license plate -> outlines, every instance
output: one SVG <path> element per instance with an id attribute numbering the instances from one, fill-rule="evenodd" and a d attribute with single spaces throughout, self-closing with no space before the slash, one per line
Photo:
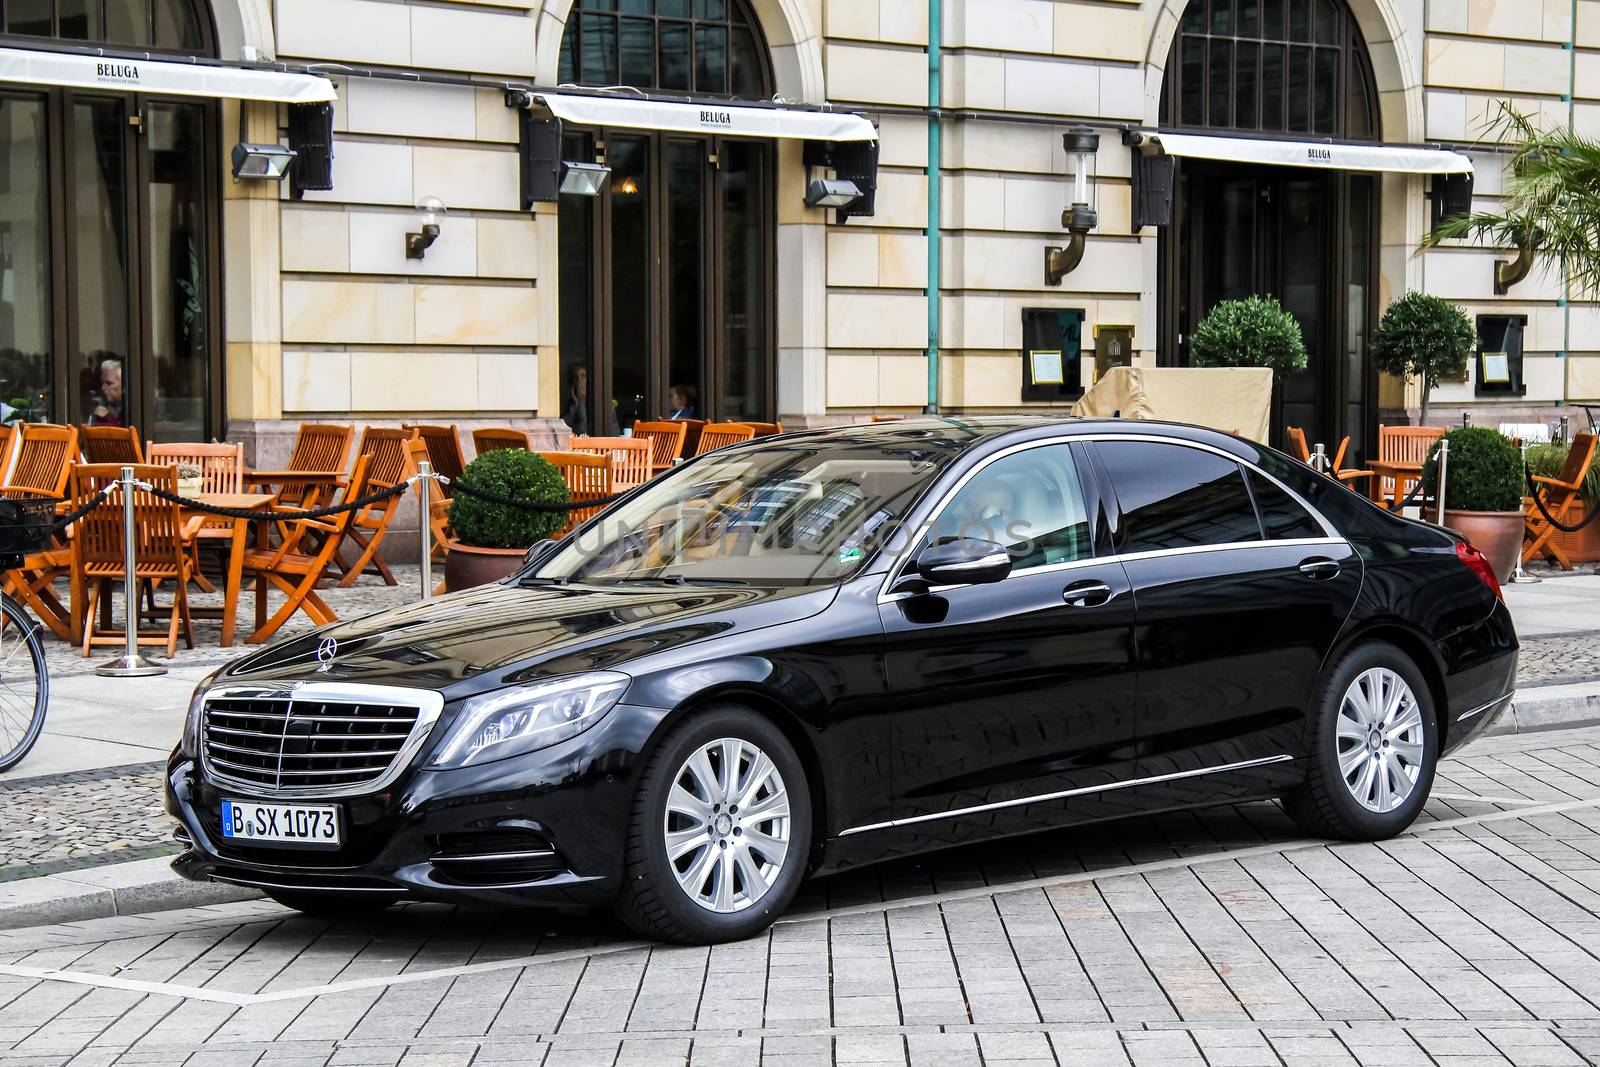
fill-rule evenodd
<path id="1" fill-rule="evenodd" d="M 341 844 L 339 810 L 335 805 L 274 804 L 223 800 L 221 804 L 221 822 L 223 838 L 237 843 L 282 844 L 311 848 L 335 848 Z"/>

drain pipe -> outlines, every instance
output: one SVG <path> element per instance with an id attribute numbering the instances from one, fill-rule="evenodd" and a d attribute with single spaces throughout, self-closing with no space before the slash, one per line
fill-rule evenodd
<path id="1" fill-rule="evenodd" d="M 928 346 L 926 351 L 928 396 L 925 412 L 931 414 L 939 411 L 940 371 L 940 242 L 941 208 L 940 204 L 942 96 L 941 79 L 942 0 L 928 0 L 928 151 L 927 180 L 928 184 L 927 265 Z"/>
<path id="2" fill-rule="evenodd" d="M 1569 55 L 1569 84 L 1567 96 L 1567 127 L 1569 135 L 1574 131 L 1576 75 L 1576 29 L 1578 17 L 1578 0 L 1571 0 L 1569 30 L 1569 39 L 1566 45 Z M 1564 256 L 1562 262 L 1563 286 L 1563 340 L 1561 354 L 1563 373 L 1562 403 L 1566 403 L 1567 391 L 1566 360 L 1570 358 L 1571 338 L 1571 311 L 1572 289 L 1568 264 Z"/>

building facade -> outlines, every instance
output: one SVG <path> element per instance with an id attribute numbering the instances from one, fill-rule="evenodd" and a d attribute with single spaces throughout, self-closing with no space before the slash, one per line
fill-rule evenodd
<path id="1" fill-rule="evenodd" d="M 1479 322 L 1485 350 L 1514 357 L 1435 391 L 1436 422 L 1473 410 L 1480 423 L 1548 418 L 1600 396 L 1600 306 L 1539 269 L 1497 294 L 1494 263 L 1511 252 L 1462 247 L 1417 251 L 1447 181 L 1434 164 L 1446 150 L 1471 159 L 1476 205 L 1493 206 L 1504 182 L 1501 157 L 1478 140 L 1501 102 L 1600 135 L 1600 0 L 253 0 L 4 0 L 2 54 L 100 50 L 95 76 L 39 81 L 41 65 L 0 61 L 0 398 L 32 419 L 133 421 L 154 438 L 240 437 L 261 463 L 280 458 L 300 421 L 455 421 L 601 433 L 671 411 L 807 425 L 918 411 L 1064 410 L 1103 364 L 1184 365 L 1188 332 L 1218 298 L 1274 294 L 1301 319 L 1312 367 L 1283 385 L 1283 417 L 1330 444 L 1348 433 L 1362 451 L 1379 421 L 1403 421 L 1418 394 L 1372 371 L 1366 342 L 1386 302 L 1411 288 L 1454 299 Z M 743 136 L 734 125 L 694 130 L 564 122 L 559 158 L 609 167 L 600 195 L 528 200 L 524 109 L 507 103 L 566 85 L 605 87 L 615 100 L 781 101 L 858 113 L 877 125 L 874 213 L 863 217 L 807 205 L 808 183 L 836 163 L 803 136 Z M 281 92 L 146 84 L 118 67 L 200 59 L 205 71 L 288 71 L 333 83 L 332 188 L 233 178 L 233 145 L 284 142 L 293 106 Z M 1068 242 L 1063 221 L 1078 175 L 1062 135 L 1080 123 L 1099 136 L 1090 185 L 1097 219 L 1075 268 L 1050 285 L 1045 250 Z M 448 210 L 418 259 L 419 203 L 432 196 Z"/>

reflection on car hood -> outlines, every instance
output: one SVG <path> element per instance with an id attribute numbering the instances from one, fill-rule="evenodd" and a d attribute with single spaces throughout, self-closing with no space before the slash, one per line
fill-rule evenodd
<path id="1" fill-rule="evenodd" d="M 807 617 L 827 606 L 837 589 L 771 589 L 632 584 L 619 586 L 486 586 L 341 623 L 274 645 L 231 664 L 217 682 L 286 680 L 349 681 L 438 689 L 487 673 L 528 672 L 524 677 L 617 667 L 638 657 L 722 633 L 736 626 L 747 630 Z M 337 650 L 319 662 L 318 648 L 332 637 Z"/>

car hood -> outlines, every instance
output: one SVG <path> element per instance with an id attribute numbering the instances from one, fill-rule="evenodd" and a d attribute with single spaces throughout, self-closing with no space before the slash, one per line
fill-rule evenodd
<path id="1" fill-rule="evenodd" d="M 738 628 L 748 630 L 806 618 L 827 606 L 838 590 L 657 586 L 520 586 L 495 584 L 332 625 L 279 643 L 234 662 L 214 680 L 218 683 L 285 680 L 346 681 L 442 690 L 475 678 L 490 683 L 617 667 L 627 662 Z"/>

